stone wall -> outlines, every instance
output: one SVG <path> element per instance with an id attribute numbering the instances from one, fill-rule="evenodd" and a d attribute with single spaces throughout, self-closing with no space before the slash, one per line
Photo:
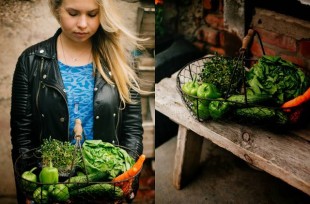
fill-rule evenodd
<path id="1" fill-rule="evenodd" d="M 2 1 L 0 4 L 0 45 L 1 49 L 0 56 L 0 107 L 0 121 L 1 129 L 0 152 L 1 155 L 0 160 L 1 165 L 0 168 L 0 196 L 15 196 L 15 186 L 13 172 L 13 165 L 11 159 L 11 152 L 10 129 L 9 121 L 12 78 L 16 63 L 18 57 L 25 48 L 33 44 L 48 38 L 53 35 L 58 26 L 57 22 L 50 13 L 47 5 L 47 1 L 43 0 L 29 1 Z"/>

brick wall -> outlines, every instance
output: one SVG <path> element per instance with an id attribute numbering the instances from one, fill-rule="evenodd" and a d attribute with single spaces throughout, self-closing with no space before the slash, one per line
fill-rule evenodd
<path id="1" fill-rule="evenodd" d="M 186 38 L 191 40 L 195 46 L 205 53 L 216 53 L 227 56 L 234 56 L 238 54 L 238 51 L 241 45 L 241 41 L 237 34 L 229 31 L 224 24 L 224 14 L 223 10 L 224 2 L 223 0 L 193 0 L 191 4 L 186 6 L 181 6 L 180 11 L 180 18 L 179 28 L 178 32 L 185 36 Z"/>
<path id="2" fill-rule="evenodd" d="M 281 14 L 271 11 L 263 9 L 257 8 L 255 10 L 255 14 L 253 17 L 252 24 L 253 28 L 260 34 L 263 44 L 263 46 L 267 55 L 278 55 L 285 59 L 294 63 L 298 65 L 306 71 L 310 73 L 310 22 L 290 16 Z M 252 49 L 251 50 L 254 56 L 261 56 L 262 54 L 260 46 L 257 37 L 253 43 Z"/>
<path id="3" fill-rule="evenodd" d="M 293 17 L 291 12 L 287 15 L 266 9 L 267 5 L 264 9 L 260 8 L 251 1 L 252 5 L 247 5 L 245 0 L 192 0 L 190 4 L 185 5 L 177 2 L 178 8 L 178 25 L 177 33 L 183 35 L 193 43 L 196 47 L 205 52 L 213 54 L 215 52 L 222 55 L 229 56 L 234 56 L 238 55 L 243 37 L 249 27 L 253 28 L 260 34 L 265 51 L 267 55 L 277 55 L 298 65 L 307 72 L 310 72 L 310 25 L 309 21 L 301 19 L 297 17 Z M 252 53 L 256 58 L 262 56 L 261 48 L 256 37 L 251 48 Z"/>

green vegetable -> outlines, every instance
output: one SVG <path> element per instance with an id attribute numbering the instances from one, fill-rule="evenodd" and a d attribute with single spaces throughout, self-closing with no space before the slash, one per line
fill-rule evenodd
<path id="1" fill-rule="evenodd" d="M 207 104 L 204 102 L 198 101 L 198 105 L 197 102 L 197 100 L 192 106 L 192 108 L 193 112 L 197 115 L 199 119 L 203 119 L 204 120 L 209 118 L 210 117 L 210 113 L 208 108 L 208 104 Z M 207 101 L 209 104 L 209 101 L 205 100 L 203 101 Z"/>
<path id="2" fill-rule="evenodd" d="M 28 192 L 33 192 L 36 188 L 37 186 L 36 181 L 37 183 L 37 178 L 36 174 L 32 173 L 33 171 L 37 169 L 37 167 L 32 168 L 30 171 L 25 171 L 22 175 L 21 177 L 26 180 L 22 180 L 23 189 Z"/>
<path id="3" fill-rule="evenodd" d="M 53 166 L 57 168 L 59 172 L 59 175 L 65 176 L 69 175 L 71 171 L 72 163 L 75 164 L 72 166 L 77 166 L 81 165 L 81 156 L 80 151 L 76 151 L 76 149 L 74 145 L 67 141 L 63 142 L 58 140 L 49 138 L 50 139 L 45 139 L 43 140 L 43 144 L 41 145 L 42 155 L 42 160 L 43 166 L 47 166 L 49 165 L 49 161 L 52 161 L 53 165 Z"/>
<path id="4" fill-rule="evenodd" d="M 219 119 L 221 118 L 228 112 L 229 108 L 229 102 L 224 101 L 220 100 L 216 101 L 211 101 L 209 105 L 209 109 L 210 115 L 213 119 Z"/>
<path id="5" fill-rule="evenodd" d="M 238 116 L 245 117 L 243 118 L 254 120 L 269 120 L 274 118 L 276 114 L 275 110 L 273 108 L 259 107 L 251 107 L 247 108 L 240 108 L 236 109 L 235 114 Z"/>
<path id="6" fill-rule="evenodd" d="M 309 77 L 304 74 L 301 70 L 293 64 L 284 60 L 279 57 L 275 56 L 264 56 L 259 59 L 257 63 L 246 73 L 246 77 L 247 83 L 255 94 L 268 94 L 272 96 L 277 104 L 283 104 L 284 102 L 294 98 L 304 93 L 309 86 Z"/>
<path id="7" fill-rule="evenodd" d="M 210 83 L 215 85 L 219 90 L 221 94 L 223 94 L 227 95 L 228 89 L 230 94 L 236 94 L 240 92 L 241 85 L 243 73 L 243 68 L 242 63 L 237 64 L 237 60 L 225 57 L 219 55 L 215 55 L 208 60 L 204 63 L 204 67 L 199 75 L 201 79 L 202 82 Z"/>
<path id="8" fill-rule="evenodd" d="M 43 168 L 40 173 L 39 175 L 39 179 L 41 183 L 46 184 L 53 184 L 58 183 L 59 176 L 58 173 L 58 169 L 54 167 L 53 166 L 52 162 L 50 160 L 50 165 Z"/>
<path id="9" fill-rule="evenodd" d="M 244 120 L 248 120 L 256 122 L 263 122 L 265 123 L 269 121 L 269 122 L 273 122 L 277 124 L 283 125 L 287 123 L 288 122 L 288 118 L 287 117 L 282 111 L 274 109 L 275 108 L 261 107 L 251 107 L 247 108 L 239 108 L 235 110 L 235 113 L 237 117 L 239 117 Z"/>
<path id="10" fill-rule="evenodd" d="M 76 190 L 70 191 L 70 196 L 75 197 L 81 197 L 85 199 L 85 198 L 90 197 L 91 199 L 95 197 L 108 197 L 113 199 L 122 198 L 123 194 L 123 192 L 121 188 L 117 186 L 114 186 L 110 184 L 105 184 L 101 183 L 103 184 L 95 184 L 82 188 Z"/>
<path id="11" fill-rule="evenodd" d="M 199 85 L 196 81 L 195 79 L 194 81 L 190 81 L 186 83 L 182 86 L 182 90 L 187 94 L 192 96 L 196 96 L 197 94 L 197 92 Z"/>
<path id="12" fill-rule="evenodd" d="M 244 105 L 246 102 L 250 104 L 260 104 L 264 102 L 268 101 L 272 99 L 272 96 L 267 94 L 257 94 L 253 95 L 247 95 L 247 100 L 245 100 L 245 95 L 233 95 L 228 98 L 227 101 L 231 102 L 235 102 L 234 103 L 230 103 L 230 105 L 235 105 L 237 106 Z"/>
<path id="13" fill-rule="evenodd" d="M 289 121 L 289 119 L 287 115 L 283 112 L 279 110 L 277 110 L 276 113 L 276 122 L 275 120 L 276 124 L 278 124 L 283 125 L 288 123 Z"/>
<path id="14" fill-rule="evenodd" d="M 44 204 L 48 203 L 48 191 L 43 189 L 44 188 L 40 187 L 36 189 L 33 194 L 33 198 L 36 203 Z"/>
<path id="15" fill-rule="evenodd" d="M 106 174 L 106 180 L 111 180 L 122 173 L 128 170 L 135 162 L 133 158 L 123 149 L 119 147 L 117 147 L 110 143 L 104 142 L 100 140 L 86 140 L 83 145 L 82 151 L 85 161 L 86 171 L 88 174 L 97 173 L 101 172 Z"/>
<path id="16" fill-rule="evenodd" d="M 84 172 L 78 171 L 76 172 L 77 176 L 84 176 L 86 174 L 82 173 Z"/>
<path id="17" fill-rule="evenodd" d="M 50 196 L 53 200 L 53 201 L 60 202 L 64 202 L 68 200 L 69 200 L 70 196 L 69 191 L 67 186 L 63 184 L 57 184 L 55 185 L 50 185 L 48 189 L 48 192 Z"/>
<path id="18" fill-rule="evenodd" d="M 221 94 L 218 90 L 215 85 L 208 83 L 202 83 L 198 88 L 197 92 L 197 96 L 202 99 L 209 99 L 207 98 L 214 99 L 218 98 L 222 95 Z"/>
<path id="19" fill-rule="evenodd" d="M 71 190 L 72 189 L 74 189 L 82 187 L 89 185 L 90 182 L 96 182 L 101 181 L 108 176 L 106 174 L 105 172 L 98 172 L 96 173 L 90 174 L 86 176 L 86 175 L 77 176 L 73 177 L 70 178 L 65 181 L 66 186 Z"/>

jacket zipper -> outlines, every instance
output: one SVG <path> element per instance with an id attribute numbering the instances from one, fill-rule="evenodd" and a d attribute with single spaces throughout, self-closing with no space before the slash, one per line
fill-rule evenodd
<path id="1" fill-rule="evenodd" d="M 117 121 L 115 130 L 115 134 L 117 142 L 117 145 L 119 145 L 118 132 L 119 132 L 118 129 L 120 119 L 121 111 L 121 107 L 120 109 L 121 103 L 121 101 L 118 109 Z"/>
<path id="2" fill-rule="evenodd" d="M 39 115 L 40 114 L 38 101 L 39 95 L 40 90 L 42 85 L 45 86 L 53 88 L 59 92 L 62 96 L 64 99 L 67 106 L 68 107 L 67 101 L 65 96 L 63 94 L 57 87 L 43 83 L 42 78 L 42 72 L 44 63 L 44 59 L 42 56 L 41 60 L 40 69 L 40 81 L 39 86 L 37 90 L 36 97 L 36 104 Z M 69 118 L 68 118 L 67 135 L 67 136 L 69 142 L 69 124 L 70 118 Z M 42 138 L 43 129 L 41 129 L 40 134 L 40 140 L 41 142 Z M 68 117 L 69 117 L 70 117 L 68 111 L 68 109 L 67 108 L 67 113 Z M 42 121 L 41 119 L 41 123 L 42 125 Z"/>
<path id="3" fill-rule="evenodd" d="M 36 105 L 38 113 L 40 114 L 38 101 L 40 89 L 41 89 L 42 79 L 41 81 L 43 66 L 44 62 L 44 58 L 42 56 L 41 60 L 40 69 L 40 74 L 39 72 L 40 76 L 40 79 L 39 86 L 37 90 L 36 97 Z M 42 133 L 43 129 L 41 127 L 40 136 L 40 142 L 42 139 Z M 40 119 L 41 123 L 42 125 L 42 119 Z"/>
<path id="4" fill-rule="evenodd" d="M 51 85 L 49 85 L 45 83 L 42 82 L 42 84 L 43 84 L 48 87 L 52 88 L 59 92 L 65 101 L 66 105 L 66 107 L 68 107 L 68 103 L 67 102 L 66 97 L 60 89 L 55 86 Z M 69 138 L 69 124 L 70 118 L 68 108 L 67 109 L 68 120 L 67 131 L 67 135 L 68 141 L 70 141 Z"/>

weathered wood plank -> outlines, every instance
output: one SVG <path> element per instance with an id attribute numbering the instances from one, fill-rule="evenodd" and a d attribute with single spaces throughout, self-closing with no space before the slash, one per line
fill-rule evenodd
<path id="1" fill-rule="evenodd" d="M 142 125 L 143 125 L 144 132 L 143 135 L 143 146 L 144 146 L 143 150 L 143 154 L 145 154 L 147 158 L 154 158 L 155 156 L 155 139 L 154 134 L 155 136 L 154 122 L 152 121 L 144 121 Z"/>
<path id="2" fill-rule="evenodd" d="M 203 141 L 203 137 L 198 136 L 197 134 L 192 131 L 181 125 L 179 127 L 177 138 L 177 147 L 175 155 L 175 160 L 173 174 L 173 184 L 176 189 L 181 189 L 186 182 L 193 177 L 197 170 L 199 166 L 200 161 L 201 149 Z"/>
<path id="3" fill-rule="evenodd" d="M 176 88 L 175 74 L 170 78 L 163 79 L 160 83 L 155 85 L 155 109 L 167 116 L 172 120 L 181 125 L 208 139 L 219 146 L 231 152 L 242 159 L 297 188 L 310 195 L 310 144 L 308 139 L 310 134 L 310 128 L 303 130 L 284 133 L 286 134 L 277 134 L 255 127 L 246 126 L 230 122 L 216 122 L 212 121 L 204 122 L 199 122 L 192 117 L 190 113 L 183 104 L 181 97 Z"/>

